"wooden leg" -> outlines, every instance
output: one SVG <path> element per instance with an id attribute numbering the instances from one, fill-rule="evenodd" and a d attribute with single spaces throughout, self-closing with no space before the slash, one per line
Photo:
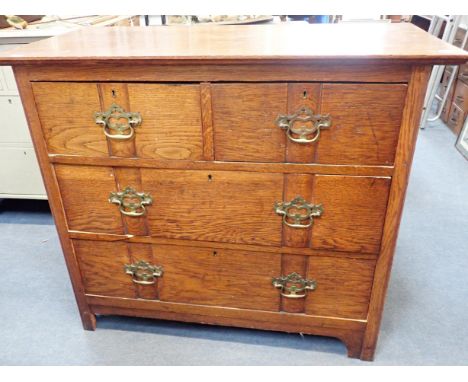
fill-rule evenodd
<path id="1" fill-rule="evenodd" d="M 94 331 L 96 328 L 96 319 L 95 315 L 89 312 L 83 312 L 81 315 L 82 323 L 83 327 L 85 330 Z"/>
<path id="2" fill-rule="evenodd" d="M 362 360 L 369 361 L 373 361 L 375 352 L 375 347 L 369 348 L 368 346 L 367 348 L 363 348 L 361 353 L 360 358 Z"/>
<path id="3" fill-rule="evenodd" d="M 349 333 L 351 334 L 345 336 L 341 336 L 340 339 L 345 345 L 347 349 L 348 357 L 352 358 L 356 358 L 364 360 L 372 360 L 370 359 L 363 359 L 361 355 L 362 346 L 364 333 L 358 333 L 360 332 L 356 333 Z"/>

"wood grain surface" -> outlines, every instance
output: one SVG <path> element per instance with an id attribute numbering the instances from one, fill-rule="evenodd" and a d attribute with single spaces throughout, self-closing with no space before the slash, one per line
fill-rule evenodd
<path id="1" fill-rule="evenodd" d="M 284 162 L 286 138 L 283 131 L 274 124 L 278 114 L 286 114 L 287 102 L 287 84 L 212 84 L 212 101 L 215 156 L 215 160 L 241 161 L 245 160 L 265 162 Z"/>
<path id="2" fill-rule="evenodd" d="M 311 163 L 307 164 L 297 163 L 273 163 L 251 162 L 209 161 L 162 160 L 150 159 L 122 158 L 88 157 L 69 155 L 49 154 L 49 159 L 51 163 L 93 166 L 114 166 L 134 168 L 147 168 L 168 169 L 179 170 L 177 169 L 197 170 L 257 172 L 270 173 L 275 172 L 287 174 L 320 174 L 339 175 L 362 176 L 391 176 L 394 172 L 393 166 L 374 166 L 352 165 L 317 164 Z"/>
<path id="3" fill-rule="evenodd" d="M 313 191 L 313 203 L 321 203 L 325 211 L 321 217 L 314 220 L 314 225 L 311 232 L 311 247 L 315 249 L 326 249 L 372 253 L 378 253 L 380 249 L 381 236 L 384 223 L 391 180 L 387 178 L 355 177 L 317 175 L 314 180 Z"/>
<path id="4" fill-rule="evenodd" d="M 282 256 L 278 254 L 199 247 L 99 242 L 84 240 L 73 240 L 73 244 L 78 257 L 86 293 L 101 296 L 125 298 L 141 298 L 196 305 L 230 307 L 266 311 L 278 311 L 282 310 L 299 313 L 290 303 L 302 304 L 304 313 L 313 316 L 336 317 L 350 319 L 365 319 L 366 315 L 375 260 L 352 259 L 337 257 L 314 257 L 307 259 L 297 255 L 294 261 L 289 254 L 289 269 L 282 268 Z M 303 277 L 317 280 L 317 290 L 309 291 L 305 299 L 291 300 L 284 297 L 280 306 L 280 291 L 272 286 L 272 278 L 292 272 L 302 273 Z M 154 265 L 162 266 L 164 270 L 162 277 L 158 278 L 154 285 L 140 286 L 132 282 L 132 276 L 124 273 L 124 265 L 144 259 Z M 147 295 L 142 297 L 145 290 Z"/>
<path id="5" fill-rule="evenodd" d="M 70 230 L 100 233 L 140 235 L 148 232 L 149 236 L 164 238 L 273 246 L 310 247 L 314 249 L 378 254 L 387 203 L 390 178 L 319 175 L 287 175 L 285 186 L 283 174 L 273 173 L 142 169 L 136 171 L 126 168 L 56 165 L 56 171 Z M 315 219 L 311 228 L 303 229 L 284 227 L 281 216 L 274 212 L 274 202 L 293 200 L 296 196 L 303 196 L 309 203 L 322 204 L 324 209 L 323 215 Z M 153 196 L 153 204 L 147 207 L 147 216 L 126 218 L 125 229 L 117 206 L 108 202 L 109 193 L 128 186 L 136 188 Z M 90 181 L 95 187 L 86 188 Z M 116 181 L 116 176 L 127 181 Z"/>
<path id="6" fill-rule="evenodd" d="M 144 192 L 150 192 L 153 196 L 153 205 L 148 210 L 147 218 L 152 236 L 158 237 L 238 243 L 280 246 L 281 241 L 281 221 L 275 213 L 273 208 L 275 201 L 281 200 L 283 178 L 281 174 L 213 171 L 186 171 L 141 169 Z"/>
<path id="7" fill-rule="evenodd" d="M 71 77 L 75 81 L 102 81 L 113 82 L 117 81 L 128 82 L 129 78 L 133 81 L 156 82 L 207 82 L 230 81 L 256 82 L 263 81 L 272 82 L 276 81 L 359 82 L 372 82 L 395 83 L 408 82 L 411 75 L 411 65 L 403 63 L 384 63 L 370 62 L 365 65 L 340 60 L 340 62 L 326 65 L 315 62 L 301 62 L 291 61 L 288 65 L 258 61 L 249 64 L 234 62 L 227 64 L 208 64 L 202 61 L 195 63 L 180 65 L 169 65 L 162 63 L 150 64 L 140 63 L 136 65 L 129 63 L 113 63 L 103 62 L 99 64 L 88 64 L 82 63 L 71 66 L 52 63 L 45 65 L 20 64 L 28 71 L 31 81 L 70 81 Z"/>
<path id="8" fill-rule="evenodd" d="M 95 156 L 139 157 L 143 158 L 199 160 L 203 158 L 203 145 L 199 85 L 139 84 L 104 83 L 98 84 L 88 83 L 41 83 L 33 83 L 39 114 L 50 153 Z M 142 124 L 135 128 L 135 139 L 118 141 L 106 138 L 100 125 L 95 124 L 94 116 L 96 112 L 107 111 L 114 102 L 128 112 L 139 112 L 142 117 Z"/>
<path id="9" fill-rule="evenodd" d="M 37 110 L 40 118 L 43 133 L 49 153 L 55 153 L 96 156 L 108 156 L 108 146 L 101 127 L 95 124 L 93 118 L 94 112 L 101 111 L 101 107 L 98 90 L 98 85 L 93 83 L 32 83 Z"/>
<path id="10" fill-rule="evenodd" d="M 198 160 L 203 158 L 203 145 L 200 100 L 200 85 L 167 84 L 128 84 L 130 110 L 141 112 L 143 121 L 136 135 L 136 144 L 137 156 L 141 158 L 184 159 Z"/>
<path id="11" fill-rule="evenodd" d="M 307 60 L 325 63 L 342 61 L 364 63 L 368 61 L 439 63 L 463 63 L 468 61 L 468 54 L 462 50 L 442 41 L 409 23 L 364 23 L 312 24 L 280 23 L 271 25 L 219 26 L 214 25 L 141 27 L 85 28 L 37 42 L 0 54 L 0 63 L 37 62 L 95 63 L 104 62 L 175 62 L 181 63 L 202 60 L 206 62 L 235 61 L 282 61 L 286 63 L 293 60 Z M 313 42 L 306 45 L 304 41 Z"/>
<path id="12" fill-rule="evenodd" d="M 321 99 L 321 113 L 330 115 L 332 122 L 331 128 L 323 130 L 317 145 L 317 150 L 315 162 L 320 163 L 353 164 L 382 165 L 389 165 L 393 164 L 407 88 L 407 85 L 375 84 L 323 84 Z"/>
<path id="13" fill-rule="evenodd" d="M 361 319 L 366 320 L 369 302 L 372 285 L 375 262 L 367 260 L 326 257 L 309 257 L 306 278 L 316 280 L 317 284 L 316 290 L 307 293 L 305 304 L 305 314 L 312 315 L 319 315 L 333 317 L 339 317 Z"/>
<path id="14" fill-rule="evenodd" d="M 216 160 L 226 161 L 296 162 L 349 165 L 393 165 L 407 86 L 403 84 L 339 84 L 291 83 L 287 85 L 283 84 L 212 84 L 212 95 L 215 155 Z M 321 130 L 319 139 L 312 143 L 294 143 L 286 137 L 286 132 L 274 123 L 279 115 L 295 114 L 301 107 L 308 107 L 316 114 L 330 115 L 331 127 Z"/>

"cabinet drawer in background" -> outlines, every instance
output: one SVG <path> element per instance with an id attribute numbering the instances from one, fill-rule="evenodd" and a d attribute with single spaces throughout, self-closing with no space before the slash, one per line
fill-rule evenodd
<path id="1" fill-rule="evenodd" d="M 197 160 L 202 159 L 202 135 L 199 85 L 147 84 L 114 84 L 78 83 L 38 83 L 33 83 L 34 94 L 43 131 L 49 152 L 55 154 L 67 154 L 96 157 L 116 156 L 164 159 L 184 159 Z M 123 113 L 140 113 L 141 123 L 121 131 L 109 128 L 104 129 L 112 138 L 106 138 L 103 127 L 96 123 L 95 112 L 108 112 L 113 104 L 120 106 Z M 125 118 L 115 119 L 109 121 L 129 125 Z M 116 135 L 125 136 L 133 135 L 130 139 L 115 139 Z"/>
<path id="2" fill-rule="evenodd" d="M 370 253 L 378 253 L 386 209 L 390 182 L 390 178 L 328 175 L 285 175 L 278 173 L 270 173 L 186 170 L 135 169 L 69 165 L 56 165 L 55 169 L 70 230 L 115 234 L 130 234 L 172 239 L 192 240 L 273 246 L 290 245 L 285 236 L 302 235 L 306 239 L 290 246 L 309 247 L 316 249 Z M 121 203 L 132 201 L 136 196 L 124 191 L 128 187 L 151 197 L 151 203 L 141 200 L 142 206 L 133 210 L 142 216 L 126 216 L 131 210 L 122 209 L 119 201 L 109 202 L 109 193 L 120 191 Z M 307 215 L 306 207 L 286 206 L 299 197 L 303 198 L 303 203 L 313 206 L 321 205 L 321 215 L 295 221 L 285 217 L 285 213 Z M 289 226 L 286 222 L 303 226 L 298 228 Z M 285 194 L 285 176 L 287 189 Z"/>
<path id="3" fill-rule="evenodd" d="M 273 285 L 272 280 L 282 276 L 281 254 L 197 247 L 114 242 L 115 243 L 83 240 L 73 240 L 86 294 L 102 296 L 154 300 L 169 302 L 228 307 L 272 311 L 280 311 L 280 300 L 294 300 L 287 297 L 281 297 L 281 292 L 287 295 L 290 293 Z M 303 279 L 315 282 L 314 290 L 308 290 L 300 300 L 304 302 L 304 313 L 312 315 L 361 319 L 366 318 L 375 264 L 374 260 L 364 259 L 318 256 L 309 256 L 305 273 L 300 275 Z M 132 274 L 132 269 L 125 269 L 125 265 L 136 264 L 140 261 L 144 261 L 150 266 L 157 267 L 158 274 L 152 278 L 152 270 L 144 267 Z M 142 273 L 150 273 L 148 278 L 142 277 Z"/>

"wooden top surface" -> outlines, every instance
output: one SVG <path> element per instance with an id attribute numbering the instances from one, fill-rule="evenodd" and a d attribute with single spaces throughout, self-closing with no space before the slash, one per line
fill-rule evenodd
<path id="1" fill-rule="evenodd" d="M 132 27 L 90 27 L 40 41 L 4 52 L 0 53 L 0 64 L 8 64 L 38 62 L 78 62 L 95 63 L 103 61 L 160 62 L 177 60 L 190 62 L 202 60 L 209 62 L 251 61 L 282 61 L 286 60 L 351 62 L 372 61 L 395 61 L 429 63 L 463 63 L 468 61 L 468 53 L 444 42 L 430 35 L 412 24 L 402 23 L 382 24 L 356 23 L 328 24 L 302 24 L 287 23 L 281 24 L 232 26 L 206 25 L 184 26 Z"/>

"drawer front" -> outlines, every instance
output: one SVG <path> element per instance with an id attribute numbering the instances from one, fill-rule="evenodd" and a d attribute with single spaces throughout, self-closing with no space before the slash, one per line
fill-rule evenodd
<path id="1" fill-rule="evenodd" d="M 68 154 L 99 157 L 114 156 L 165 159 L 183 159 L 198 160 L 202 158 L 202 137 L 199 85 L 135 84 L 54 83 L 33 83 L 34 94 L 44 134 L 49 152 L 56 154 Z M 139 113 L 142 122 L 132 125 L 123 117 L 117 120 L 117 113 L 109 121 L 106 128 L 96 122 L 95 112 L 106 113 L 114 103 L 122 108 L 120 116 L 126 113 Z M 116 121 L 124 126 L 121 131 L 107 127 Z M 116 139 L 130 135 L 128 139 Z M 111 137 L 106 137 L 105 132 Z"/>
<path id="2" fill-rule="evenodd" d="M 205 84 L 204 95 L 211 88 L 211 102 L 201 102 L 200 84 L 171 84 L 53 83 L 39 82 L 33 84 L 35 99 L 49 153 L 102 157 L 111 156 L 172 160 L 201 160 L 212 157 L 206 153 L 213 149 L 214 159 L 222 161 L 277 162 L 365 165 L 393 165 L 407 86 L 403 84 L 331 84 L 325 83 Z M 203 139 L 202 116 L 207 126 L 205 144 Z M 211 144 L 211 124 L 213 129 L 213 148 Z"/>
<path id="3" fill-rule="evenodd" d="M 314 289 L 296 293 L 305 297 L 292 299 L 290 292 L 273 285 L 273 279 L 289 276 L 282 274 L 281 263 L 281 254 L 195 247 L 113 242 L 100 242 L 84 240 L 72 240 L 78 259 L 86 294 L 127 298 L 136 298 L 190 304 L 207 305 L 270 311 L 279 311 L 285 300 L 303 301 L 305 307 L 304 313 L 311 315 L 360 319 L 366 318 L 375 264 L 374 260 L 320 256 L 308 257 L 307 273 L 298 276 L 314 284 Z M 142 260 L 151 266 L 160 267 L 158 276 L 143 279 L 139 274 L 124 266 L 138 263 Z M 147 269 L 143 272 L 151 274 L 151 270 Z"/>
<path id="4" fill-rule="evenodd" d="M 294 162 L 333 164 L 349 164 L 388 165 L 393 164 L 407 87 L 402 84 L 304 84 L 212 84 L 212 101 L 215 159 L 227 161 Z M 319 130 L 312 120 L 329 115 L 330 126 L 322 126 Z M 294 133 L 301 125 L 314 133 L 302 135 Z M 281 115 L 286 118 L 287 126 L 279 127 L 277 118 Z M 295 117 L 292 116 L 305 106 L 310 110 Z M 302 123 L 301 118 L 310 119 Z"/>
<path id="5" fill-rule="evenodd" d="M 298 182 L 289 181 L 287 186 L 288 192 L 284 194 L 284 174 L 271 173 L 142 169 L 131 184 L 123 183 L 118 179 L 129 169 L 87 166 L 56 165 L 55 169 L 62 196 L 69 227 L 73 230 L 102 233 L 142 235 L 139 231 L 133 231 L 134 223 L 139 221 L 149 229 L 145 235 L 163 238 L 277 246 L 281 246 L 285 237 L 291 230 L 306 236 L 308 240 L 297 246 L 353 252 L 377 253 L 379 249 L 390 184 L 390 178 L 315 175 L 304 175 L 304 181 Z M 127 216 L 128 211 L 116 202 L 109 203 L 109 194 L 120 190 L 121 194 L 127 186 L 151 196 L 152 203 L 134 210 L 142 216 Z M 296 222 L 301 227 L 290 227 L 295 221 L 284 216 L 285 206 L 298 197 L 304 198 L 304 203 L 312 206 L 321 204 L 320 216 L 300 219 Z M 295 208 L 289 207 L 288 212 L 295 214 Z M 299 208 L 299 215 L 304 214 L 304 208 Z M 131 176 L 123 176 L 128 180 Z"/>
<path id="6" fill-rule="evenodd" d="M 271 285 L 271 279 L 280 273 L 281 262 L 280 255 L 265 253 L 247 253 L 229 250 L 175 246 L 97 242 L 82 240 L 73 240 L 74 246 L 79 262 L 86 293 L 91 294 L 116 297 L 156 299 L 174 302 L 276 311 L 279 307 L 279 295 Z M 128 275 L 123 266 L 137 263 L 140 260 L 163 268 L 163 275 L 148 281 L 155 283 L 144 285 L 135 283 L 133 279 L 138 281 L 138 275 Z"/>

